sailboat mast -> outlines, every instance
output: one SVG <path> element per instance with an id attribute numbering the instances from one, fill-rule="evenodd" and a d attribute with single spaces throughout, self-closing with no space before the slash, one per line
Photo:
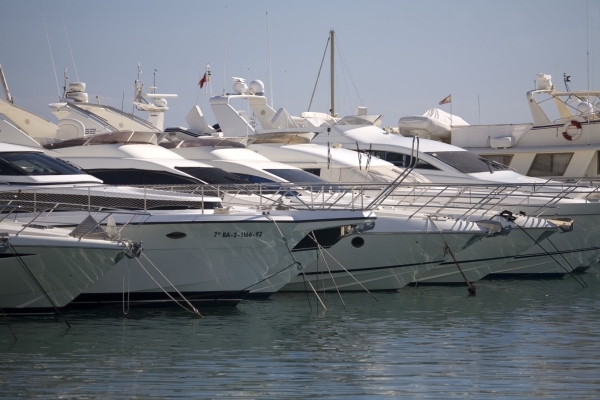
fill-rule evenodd
<path id="1" fill-rule="evenodd" d="M 332 116 L 335 116 L 335 102 L 334 87 L 335 79 L 334 70 L 335 72 L 334 65 L 334 53 L 335 49 L 334 40 L 334 30 L 330 30 L 331 52 L 330 58 L 330 62 L 331 90 L 331 107 L 330 111 Z"/>

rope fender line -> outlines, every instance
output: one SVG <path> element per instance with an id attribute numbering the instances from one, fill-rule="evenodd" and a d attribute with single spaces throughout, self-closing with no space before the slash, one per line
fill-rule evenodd
<path id="1" fill-rule="evenodd" d="M 269 213 L 265 212 L 263 214 L 270 220 L 273 222 L 276 228 L 280 234 L 290 256 L 295 264 L 300 265 L 300 271 L 302 272 L 305 282 L 307 282 L 320 303 L 325 310 L 327 309 L 324 303 L 318 294 L 311 282 L 306 280 L 306 275 L 302 267 L 301 263 L 297 262 L 294 257 L 290 248 L 287 240 L 284 236 L 278 225 Z M 309 300 L 309 306 L 312 310 L 312 307 Z"/>
<path id="2" fill-rule="evenodd" d="M 322 247 L 318 242 L 314 233 L 315 232 L 311 230 L 310 234 L 309 232 L 309 237 L 314 241 L 317 246 L 318 253 L 317 257 L 317 261 L 320 254 L 324 262 L 329 274 L 331 278 L 337 293 L 344 308 L 345 310 L 346 306 L 341 294 L 333 276 L 331 270 L 328 265 L 327 261 L 324 256 L 322 251 Z"/>
<path id="3" fill-rule="evenodd" d="M 1 312 L 8 327 L 15 340 L 16 342 L 17 340 L 17 338 L 12 328 L 12 327 L 9 322 L 6 314 L 2 308 L 0 308 L 0 312 Z"/>
<path id="4" fill-rule="evenodd" d="M 446 241 L 442 232 L 429 215 L 428 217 L 436 228 L 440 234 L 442 239 L 444 242 L 444 257 L 446 254 L 450 254 L 458 270 L 462 276 L 466 283 L 468 292 L 470 296 L 476 296 L 476 287 L 470 283 L 459 264 L 456 258 L 454 253 Z"/>
<path id="5" fill-rule="evenodd" d="M 141 256 L 143 256 L 156 270 L 190 307 L 190 309 L 187 308 L 171 295 L 168 291 L 164 289 L 142 264 L 139 259 L 139 257 L 135 257 L 135 259 L 143 270 L 164 293 L 172 300 L 178 305 L 185 310 L 201 318 L 205 318 L 183 295 L 166 277 L 152 262 L 146 255 L 142 253 Z"/>
<path id="6" fill-rule="evenodd" d="M 427 244 L 429 236 L 429 223 L 427 221 L 426 225 L 426 230 L 425 241 L 424 241 L 422 254 L 421 261 L 418 267 L 418 270 L 415 281 L 415 286 L 414 284 L 415 289 L 418 287 L 419 281 L 421 275 L 423 263 L 424 263 L 426 254 Z M 429 219 L 425 220 L 429 221 Z M 413 273 L 413 277 L 414 279 L 414 275 Z"/>
<path id="7" fill-rule="evenodd" d="M 350 276 L 368 293 L 377 301 L 379 300 L 348 270 L 334 257 L 324 248 L 317 242 L 316 237 L 314 237 L 314 233 L 311 231 L 313 235 L 311 238 L 316 244 L 328 269 L 335 286 L 335 282 L 323 253 L 324 252 L 330 257 Z M 337 290 L 337 284 L 336 287 Z M 339 294 L 339 289 L 338 292 Z"/>
<path id="8" fill-rule="evenodd" d="M 246 290 L 263 282 L 287 270 L 292 267 L 296 266 L 297 269 L 300 270 L 302 269 L 302 266 L 300 262 L 295 261 L 278 271 L 272 274 L 257 282 L 242 289 L 242 290 Z"/>
<path id="9" fill-rule="evenodd" d="M 123 282 L 122 305 L 122 310 L 124 315 L 128 315 L 129 314 L 130 306 L 130 286 L 131 278 L 130 274 L 131 270 L 130 262 L 130 258 L 128 258 L 127 265 L 127 270 L 128 274 L 127 279 L 127 300 L 125 300 L 125 268 L 123 271 Z M 125 309 L 125 305 L 127 305 L 127 309 Z"/>

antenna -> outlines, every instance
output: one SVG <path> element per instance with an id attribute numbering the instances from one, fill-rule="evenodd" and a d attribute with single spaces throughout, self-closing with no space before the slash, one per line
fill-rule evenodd
<path id="1" fill-rule="evenodd" d="M 588 1 L 586 0 L 586 42 L 587 64 L 587 89 L 588 95 L 586 100 L 587 104 L 591 104 L 590 101 L 590 78 L 589 47 L 589 18 Z M 593 109 L 589 109 L 587 113 L 587 117 L 588 143 L 586 144 L 590 145 L 590 114 Z"/>
<path id="2" fill-rule="evenodd" d="M 207 89 L 210 88 L 210 94 L 212 97 L 212 89 L 211 78 L 210 80 L 211 74 L 210 66 L 207 62 L 206 70 L 207 82 L 208 84 Z"/>
<path id="3" fill-rule="evenodd" d="M 478 124 L 481 125 L 480 114 L 480 97 L 478 93 Z"/>
<path id="4" fill-rule="evenodd" d="M 63 87 L 63 101 L 66 96 L 66 92 L 67 82 L 69 78 L 67 75 L 67 68 L 64 68 L 63 75 L 63 82 L 64 80 Z"/>
<path id="5" fill-rule="evenodd" d="M 567 73 L 563 73 L 563 78 L 565 87 L 566 87 L 567 92 L 570 92 L 570 89 L 568 83 L 571 82 L 571 76 L 567 75 L 565 74 Z"/>
<path id="6" fill-rule="evenodd" d="M 5 93 L 5 97 L 6 99 L 9 103 L 13 104 L 13 100 L 12 97 L 9 92 L 8 87 L 3 70 L 2 69 L 1 64 L 0 67 L 0 77 L 3 88 Z"/>
<path id="7" fill-rule="evenodd" d="M 50 54 L 56 82 L 57 89 L 59 100 L 59 102 L 63 100 L 61 98 L 60 91 L 56 70 L 51 47 L 48 32 L 43 9 L 42 8 L 42 13 L 45 30 L 49 47 Z"/>
<path id="8" fill-rule="evenodd" d="M 66 29 L 66 25 L 64 21 L 63 15 L 61 13 L 61 17 L 63 24 L 63 25 L 69 48 L 69 49 L 74 66 L 75 71 L 77 80 L 79 81 L 79 78 L 72 51 L 68 34 Z"/>
<path id="9" fill-rule="evenodd" d="M 268 10 L 266 10 L 266 23 L 267 31 L 268 47 L 269 69 L 269 85 L 270 93 L 271 107 L 273 107 L 274 98 L 273 97 L 272 71 L 271 57 L 270 38 L 269 23 L 268 14 Z M 267 9 L 267 3 L 265 0 L 265 5 Z"/>
<path id="10" fill-rule="evenodd" d="M 332 116 L 335 116 L 335 95 L 334 91 L 335 85 L 334 52 L 335 51 L 334 44 L 334 34 L 335 36 L 334 30 L 330 30 L 331 47 L 330 49 L 331 53 L 330 58 L 330 67 L 331 89 L 331 107 L 330 112 Z"/>
<path id="11" fill-rule="evenodd" d="M 224 29 L 224 64 L 223 85 L 223 95 L 225 95 L 226 80 L 227 72 L 227 29 Z M 227 12 L 228 10 L 226 5 L 225 20 L 225 27 L 227 27 Z"/>
<path id="12" fill-rule="evenodd" d="M 153 84 L 152 93 L 156 93 L 156 77 L 157 69 L 154 69 L 154 77 Z"/>

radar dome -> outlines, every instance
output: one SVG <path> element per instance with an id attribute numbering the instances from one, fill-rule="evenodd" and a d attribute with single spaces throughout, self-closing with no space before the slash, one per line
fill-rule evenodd
<path id="1" fill-rule="evenodd" d="M 248 87 L 245 82 L 245 79 L 241 78 L 233 77 L 234 84 L 233 85 L 233 91 L 237 94 L 246 94 L 248 90 Z"/>
<path id="2" fill-rule="evenodd" d="M 250 83 L 249 88 L 249 94 L 261 96 L 264 95 L 264 83 L 260 80 L 254 80 Z"/>
<path id="3" fill-rule="evenodd" d="M 167 100 L 163 98 L 158 98 L 153 101 L 153 104 L 158 107 L 167 107 Z"/>
<path id="4" fill-rule="evenodd" d="M 590 103 L 586 101 L 582 101 L 584 102 L 580 102 L 577 106 L 577 110 L 580 114 L 581 115 L 587 115 L 594 112 L 594 106 Z"/>
<path id="5" fill-rule="evenodd" d="M 88 101 L 88 94 L 83 92 L 67 92 L 66 94 L 66 98 L 81 103 L 87 103 Z"/>
<path id="6" fill-rule="evenodd" d="M 71 92 L 85 92 L 86 84 L 83 82 L 70 82 L 69 84 L 69 88 Z"/>

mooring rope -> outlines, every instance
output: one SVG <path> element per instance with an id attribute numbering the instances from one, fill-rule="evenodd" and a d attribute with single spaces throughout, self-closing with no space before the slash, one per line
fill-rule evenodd
<path id="1" fill-rule="evenodd" d="M 440 234 L 442 239 L 444 242 L 444 256 L 449 253 L 451 256 L 458 270 L 462 276 L 465 281 L 467 285 L 469 295 L 476 296 L 476 290 L 475 286 L 470 283 L 459 264 L 456 258 L 454 253 L 446 241 L 442 232 L 429 215 L 428 217 L 436 228 Z"/>
<path id="2" fill-rule="evenodd" d="M 345 310 L 346 306 L 339 289 L 332 274 L 331 270 L 328 265 L 327 261 L 324 256 L 322 251 L 322 247 L 318 242 L 314 233 L 314 231 L 309 232 L 309 237 L 314 241 L 317 246 L 317 249 L 324 262 L 330 276 L 333 284 L 343 305 L 343 306 Z M 325 287 L 323 287 L 323 291 L 325 292 Z"/>
<path id="3" fill-rule="evenodd" d="M 181 293 L 166 277 L 152 262 L 144 253 L 141 254 L 156 270 L 179 295 L 189 306 L 191 309 L 187 308 L 183 305 L 158 283 L 154 277 L 149 273 L 140 261 L 138 257 L 135 258 L 139 265 L 161 290 L 172 300 L 178 305 L 185 310 L 191 313 L 200 317 L 200 318 L 204 318 L 203 316 Z"/>
<path id="4" fill-rule="evenodd" d="M 567 264 L 571 269 L 571 271 L 564 266 L 548 251 L 536 240 L 522 227 L 516 222 L 516 218 L 511 211 L 506 210 L 496 215 L 504 218 L 510 222 L 512 222 L 522 231 L 538 246 L 560 266 L 560 267 L 583 287 L 588 287 L 587 283 L 581 277 L 577 277 L 573 274 L 574 270 L 572 266 L 564 256 L 552 242 L 549 237 L 547 239 L 561 257 Z"/>
<path id="5" fill-rule="evenodd" d="M 425 259 L 427 244 L 427 243 L 429 236 L 429 218 L 427 218 L 426 221 L 426 232 L 425 241 L 423 247 L 421 263 L 419 264 L 415 283 L 415 289 L 417 288 L 422 270 L 423 263 Z"/>
<path id="6" fill-rule="evenodd" d="M 6 314 L 2 308 L 0 308 L 0 312 L 1 311 L 5 321 L 15 340 L 16 342 L 17 340 L 17 338 L 12 328 L 12 327 L 9 322 Z"/>
<path id="7" fill-rule="evenodd" d="M 324 248 L 315 240 L 316 239 L 310 238 L 314 240 L 320 250 L 321 251 L 326 253 L 333 260 L 351 277 L 368 293 L 377 301 L 379 300 L 360 282 L 349 270 L 348 270 L 334 257 Z M 324 261 L 326 261 L 324 257 L 323 256 Z"/>
<path id="8" fill-rule="evenodd" d="M 306 278 L 304 270 L 302 267 L 301 263 L 297 262 L 294 257 L 290 248 L 287 240 L 284 236 L 281 230 L 275 220 L 271 216 L 271 215 L 265 212 L 264 215 L 273 222 L 276 228 L 279 232 L 291 258 L 296 265 L 300 265 L 300 270 L 305 277 Z M 312 285 L 310 281 L 307 281 L 318 300 L 325 310 L 327 310 L 325 305 L 319 296 L 313 285 Z M 309 306 L 312 310 L 312 307 L 309 300 Z"/>
<path id="9" fill-rule="evenodd" d="M 125 315 L 129 314 L 130 306 L 130 284 L 131 280 L 130 271 L 131 273 L 130 264 L 130 258 L 128 258 L 127 263 L 127 270 L 128 274 L 127 281 L 127 300 L 125 300 L 125 267 L 124 265 L 123 276 L 123 284 L 122 305 L 122 310 Z M 125 310 L 125 305 L 127 305 L 127 310 Z"/>

